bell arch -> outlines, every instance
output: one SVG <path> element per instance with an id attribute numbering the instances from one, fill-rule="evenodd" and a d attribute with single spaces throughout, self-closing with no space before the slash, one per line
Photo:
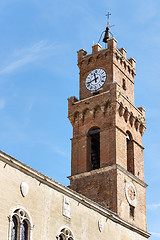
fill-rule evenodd
<path id="1" fill-rule="evenodd" d="M 88 170 L 94 170 L 100 168 L 100 128 L 95 126 L 96 127 L 92 127 L 88 132 L 88 144 L 87 149 L 88 155 L 87 153 L 88 157 L 87 155 L 88 161 Z"/>

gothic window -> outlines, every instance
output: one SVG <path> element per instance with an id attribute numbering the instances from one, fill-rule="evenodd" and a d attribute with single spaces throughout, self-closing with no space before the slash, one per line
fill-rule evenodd
<path id="1" fill-rule="evenodd" d="M 126 140 L 127 144 L 127 170 L 133 174 L 134 174 L 134 149 L 132 136 L 130 132 L 128 131 L 126 132 L 127 134 Z"/>
<path id="2" fill-rule="evenodd" d="M 100 129 L 98 128 L 92 128 L 88 133 L 88 150 L 89 166 L 90 170 L 94 170 L 100 168 Z"/>
<path id="3" fill-rule="evenodd" d="M 31 240 L 30 234 L 31 226 L 31 225 L 28 214 L 22 209 L 16 209 L 13 213 L 10 219 L 10 240 Z"/>
<path id="4" fill-rule="evenodd" d="M 71 230 L 70 230 L 67 228 L 63 228 L 60 232 L 60 234 L 58 236 L 58 240 L 74 240 L 73 234 L 72 234 Z"/>

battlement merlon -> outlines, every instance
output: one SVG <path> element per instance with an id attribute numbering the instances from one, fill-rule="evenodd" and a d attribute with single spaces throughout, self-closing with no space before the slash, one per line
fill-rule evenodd
<path id="1" fill-rule="evenodd" d="M 142 114 L 142 115 L 145 120 L 145 109 L 142 107 L 138 107 L 138 108 Z"/>
<path id="2" fill-rule="evenodd" d="M 92 45 L 92 53 L 87 55 L 87 52 L 83 49 L 79 49 L 81 50 L 77 51 L 78 57 L 78 64 L 84 59 L 89 56 L 99 54 L 101 52 L 108 51 L 108 50 L 113 53 L 115 53 L 116 57 L 120 59 L 122 59 L 122 61 L 127 61 L 125 62 L 129 64 L 128 65 L 134 69 L 134 73 L 135 72 L 136 66 L 136 61 L 135 59 L 131 57 L 132 58 L 127 59 L 126 56 L 127 51 L 123 48 L 117 48 L 117 40 L 114 38 L 109 38 L 107 42 L 107 48 L 103 49 L 102 50 L 102 46 L 98 43 Z"/>
<path id="3" fill-rule="evenodd" d="M 78 57 L 78 62 L 80 62 L 83 58 L 83 57 L 87 55 L 87 52 L 83 49 L 79 49 L 81 50 L 77 51 Z"/>

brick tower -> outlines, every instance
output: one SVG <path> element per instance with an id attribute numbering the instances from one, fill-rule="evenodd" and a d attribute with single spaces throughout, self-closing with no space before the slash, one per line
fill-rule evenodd
<path id="1" fill-rule="evenodd" d="M 142 107 L 136 108 L 134 104 L 134 88 L 135 66 L 136 61 L 132 58 L 126 60 L 126 50 L 123 48 L 117 50 L 117 42 L 113 37 L 107 40 L 107 48 L 103 49 L 99 44 L 92 45 L 92 53 L 87 55 L 86 51 L 82 49 L 78 51 L 78 66 L 80 70 L 80 93 L 79 100 L 74 97 L 68 98 L 68 116 L 73 128 L 71 169 L 70 184 L 70 188 L 96 202 L 106 208 L 116 213 L 124 220 L 146 231 L 146 210 L 145 189 L 147 185 L 144 182 L 144 166 L 142 138 L 145 128 L 145 111 Z"/>

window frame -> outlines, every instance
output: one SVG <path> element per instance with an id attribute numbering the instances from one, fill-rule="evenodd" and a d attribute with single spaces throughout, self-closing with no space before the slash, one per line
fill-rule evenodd
<path id="1" fill-rule="evenodd" d="M 9 240 L 13 240 L 10 238 L 12 237 L 11 232 L 12 234 L 12 220 L 15 215 L 17 222 L 17 235 L 16 240 L 22 240 L 22 235 L 21 237 L 22 231 L 22 223 L 25 221 L 27 225 L 28 229 L 27 238 L 26 240 L 31 240 L 32 238 L 32 231 L 33 227 L 32 226 L 32 222 L 31 218 L 29 214 L 24 208 L 20 207 L 17 207 L 13 209 L 12 213 L 9 217 Z"/>

